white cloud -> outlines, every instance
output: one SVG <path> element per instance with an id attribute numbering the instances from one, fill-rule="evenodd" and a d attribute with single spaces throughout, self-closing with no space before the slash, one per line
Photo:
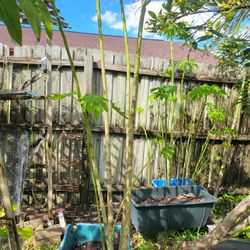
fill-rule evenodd
<path id="1" fill-rule="evenodd" d="M 136 36 L 138 31 L 139 20 L 141 12 L 141 4 L 139 0 L 135 2 L 131 3 L 124 6 L 125 15 L 126 19 L 127 30 L 131 35 Z M 103 24 L 107 26 L 111 29 L 117 30 L 121 31 L 123 28 L 121 20 L 120 13 L 118 12 L 113 12 L 109 10 L 102 14 L 102 18 Z M 203 14 L 194 14 L 183 18 L 182 20 L 188 22 L 193 24 L 191 25 L 198 25 L 203 23 L 211 18 L 212 13 L 205 13 Z M 145 20 L 145 24 L 150 18 L 148 11 L 152 11 L 158 13 L 162 8 L 162 4 L 167 1 L 159 0 L 154 0 L 149 2 L 146 9 Z M 163 37 L 157 34 L 146 31 L 146 23 L 144 26 L 143 37 L 148 38 L 159 39 L 163 39 Z M 199 36 L 205 34 L 200 30 L 195 36 Z M 96 15 L 91 19 L 96 22 Z M 178 11 L 177 7 L 174 11 Z"/>
<path id="2" fill-rule="evenodd" d="M 102 21 L 104 23 L 107 25 L 111 25 L 117 22 L 117 19 L 118 13 L 110 11 L 106 11 L 105 13 L 101 15 Z M 92 17 L 91 16 L 91 20 L 95 22 L 97 22 L 97 17 L 96 15 Z"/>
<path id="3" fill-rule="evenodd" d="M 117 18 L 118 14 L 114 12 L 110 11 L 106 11 L 102 16 L 102 21 L 107 24 L 111 24 L 111 25 L 116 22 L 117 22 Z"/>
<path id="4" fill-rule="evenodd" d="M 137 35 L 138 28 L 140 15 L 141 11 L 141 6 L 140 2 L 133 2 L 135 3 L 127 4 L 124 7 L 127 29 L 129 33 L 133 35 Z M 102 18 L 103 24 L 114 30 L 122 30 L 123 28 L 121 20 L 120 13 L 118 13 L 110 11 L 106 11 L 103 15 L 102 13 Z M 145 22 L 151 17 L 147 14 L 149 10 L 157 13 L 160 11 L 163 1 L 151 1 L 147 6 L 147 8 L 145 18 Z M 143 36 L 149 38 L 157 39 L 161 39 L 162 38 L 158 35 L 153 33 L 147 32 L 144 28 Z M 96 16 L 93 16 L 91 19 L 96 22 L 97 20 Z"/>

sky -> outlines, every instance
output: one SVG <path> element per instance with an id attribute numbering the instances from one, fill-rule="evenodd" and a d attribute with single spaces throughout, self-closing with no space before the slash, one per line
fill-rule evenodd
<path id="1" fill-rule="evenodd" d="M 61 10 L 61 14 L 69 24 L 71 27 L 71 31 L 83 32 L 88 33 L 98 33 L 97 29 L 95 0 L 56 0 L 56 5 Z M 120 12 L 120 0 L 100 0 L 101 4 L 102 21 L 103 29 L 103 33 L 106 35 L 118 35 L 122 37 L 123 33 Z M 138 26 L 140 14 L 140 4 L 134 0 L 123 0 L 127 25 L 128 35 L 131 37 L 136 37 L 137 35 Z M 193 24 L 194 25 L 198 25 L 203 23 L 211 17 L 212 13 L 204 13 L 202 14 L 194 14 L 194 15 L 185 17 L 183 20 Z M 163 1 L 164 3 L 167 0 L 151 0 L 147 6 L 145 21 L 146 22 L 150 17 L 148 13 L 149 10 L 157 13 L 161 10 Z M 166 40 L 163 37 L 156 34 L 148 32 L 144 29 L 143 36 L 145 38 Z M 198 36 L 204 35 L 204 32 L 200 31 L 195 35 Z"/>
<path id="2" fill-rule="evenodd" d="M 83 32 L 90 33 L 97 33 L 96 11 L 95 0 L 56 0 L 57 7 L 61 10 L 61 14 L 71 27 L 71 31 Z M 119 0 L 101 0 L 101 8 L 103 27 L 103 33 L 107 35 L 123 35 L 121 20 L 120 15 L 120 9 Z M 134 0 L 124 0 L 124 6 L 126 15 L 128 32 L 130 37 L 135 37 L 137 33 L 140 11 L 138 4 L 132 4 Z M 159 0 L 154 0 L 150 2 L 146 10 L 151 10 L 158 13 L 160 11 L 163 1 Z M 145 38 L 162 39 L 160 36 L 144 31 L 143 35 Z M 146 14 L 146 20 L 150 17 Z"/>

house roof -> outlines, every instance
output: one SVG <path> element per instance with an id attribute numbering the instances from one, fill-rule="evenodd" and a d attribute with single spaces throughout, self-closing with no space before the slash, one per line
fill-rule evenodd
<path id="1" fill-rule="evenodd" d="M 215 58 L 211 55 L 205 54 L 203 51 L 193 50 L 189 47 L 183 45 L 185 44 L 181 42 L 174 42 L 173 48 L 175 61 L 179 61 L 187 58 L 188 54 L 190 58 L 194 59 L 196 62 L 203 63 L 216 64 L 217 62 Z M 156 57 L 168 59 L 170 58 L 170 42 L 159 40 L 147 39 L 143 39 L 142 46 L 142 53 L 141 51 L 143 57 Z M 85 33 L 66 31 L 65 33 L 70 47 L 77 48 L 75 47 L 88 48 L 99 48 L 99 36 L 96 34 Z M 104 35 L 104 44 L 105 50 L 110 51 L 121 53 L 125 52 L 124 46 L 124 42 L 123 37 L 119 36 Z M 36 40 L 31 28 L 25 27 L 22 28 L 23 34 L 23 45 L 46 45 L 46 35 L 44 30 L 42 30 L 41 38 L 39 42 Z M 11 39 L 5 26 L 3 24 L 0 28 L 0 43 L 12 47 L 17 46 L 17 44 Z M 52 44 L 55 45 L 63 46 L 63 42 L 60 35 L 60 31 L 54 31 L 53 35 Z M 135 53 L 136 43 L 136 38 L 129 38 L 129 45 L 131 53 Z"/>

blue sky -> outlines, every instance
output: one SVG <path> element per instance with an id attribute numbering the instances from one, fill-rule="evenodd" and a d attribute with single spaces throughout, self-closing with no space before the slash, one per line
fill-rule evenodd
<path id="1" fill-rule="evenodd" d="M 70 30 L 73 31 L 91 33 L 97 33 L 97 25 L 95 16 L 96 12 L 95 0 L 56 0 L 56 5 L 61 9 L 61 14 L 65 19 L 72 27 Z M 107 35 L 123 35 L 120 13 L 120 7 L 119 0 L 101 0 L 101 8 L 103 29 L 103 33 Z M 124 0 L 124 5 L 128 32 L 130 37 L 136 37 L 137 35 L 138 26 L 140 13 L 140 5 L 134 0 Z M 185 17 L 185 21 L 191 22 L 194 25 L 198 25 L 203 23 L 207 20 L 211 18 L 211 13 L 206 13 L 202 14 L 194 14 L 194 15 Z M 163 2 L 166 2 L 166 0 L 151 0 L 147 7 L 147 13 L 146 11 L 145 22 L 149 18 L 148 11 L 149 9 L 157 14 L 160 10 Z M 143 34 L 144 38 L 165 39 L 156 34 L 148 33 L 145 29 Z M 202 31 L 197 33 L 198 36 L 205 34 Z M 247 24 L 243 22 L 242 26 L 247 26 Z"/>
<path id="2" fill-rule="evenodd" d="M 85 32 L 90 33 L 97 33 L 97 24 L 95 20 L 96 11 L 95 0 L 56 0 L 57 7 L 61 9 L 61 14 L 70 25 L 71 27 L 71 31 Z M 113 35 L 123 35 L 120 19 L 120 9 L 119 0 L 101 0 L 101 9 L 103 20 L 103 33 Z M 137 5 L 132 5 L 133 1 L 131 0 L 124 0 L 125 11 L 126 13 L 129 36 L 132 37 L 136 36 L 137 30 L 138 21 L 140 13 L 140 9 Z M 159 11 L 161 7 L 163 1 L 159 0 L 153 0 L 148 7 L 150 10 Z M 143 37 L 154 38 L 160 38 L 155 34 L 145 32 Z M 148 19 L 148 13 L 145 18 Z"/>

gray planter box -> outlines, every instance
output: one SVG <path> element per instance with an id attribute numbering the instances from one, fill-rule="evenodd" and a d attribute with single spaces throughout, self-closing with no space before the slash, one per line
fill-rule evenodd
<path id="1" fill-rule="evenodd" d="M 204 190 L 201 190 L 196 184 L 191 186 L 178 186 L 159 188 L 144 188 L 134 189 L 132 192 L 132 197 L 131 214 L 132 222 L 137 230 L 142 233 L 149 234 L 155 234 L 164 231 L 176 231 L 174 230 L 193 228 L 200 227 L 205 225 L 215 203 L 217 199 Z M 148 198 L 156 198 L 164 196 L 175 196 L 188 193 L 192 193 L 203 200 L 199 202 L 190 202 L 175 204 L 153 204 L 141 205 L 136 202 Z"/>

